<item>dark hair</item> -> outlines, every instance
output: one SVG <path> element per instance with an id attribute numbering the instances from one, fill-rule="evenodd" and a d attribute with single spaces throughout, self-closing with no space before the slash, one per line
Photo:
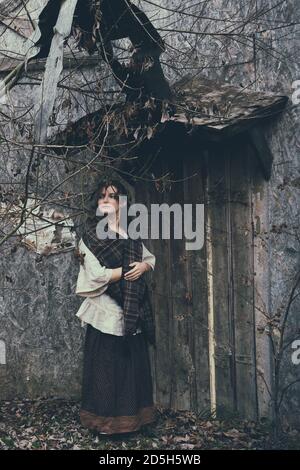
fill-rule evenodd
<path id="1" fill-rule="evenodd" d="M 114 178 L 108 179 L 102 179 L 97 183 L 97 187 L 92 194 L 90 198 L 90 208 L 88 211 L 88 215 L 86 221 L 87 224 L 94 224 L 100 220 L 101 220 L 101 216 L 96 216 L 96 212 L 99 198 L 102 192 L 102 188 L 106 189 L 110 186 L 114 186 L 117 190 L 117 194 L 120 195 L 127 196 L 127 203 L 130 204 L 131 202 L 131 196 L 129 192 L 123 184 L 119 180 Z M 133 218 L 128 216 L 128 222 Z M 105 215 L 102 216 L 105 217 Z"/>
<path id="2" fill-rule="evenodd" d="M 95 191 L 95 195 L 97 199 L 96 204 L 97 204 L 100 195 L 103 188 L 106 189 L 110 186 L 114 186 L 117 190 L 117 194 L 119 195 L 123 195 L 127 196 L 128 200 L 130 199 L 130 196 L 128 191 L 123 184 L 119 181 L 115 179 L 110 179 L 112 180 L 102 180 L 99 182 L 97 190 Z"/>

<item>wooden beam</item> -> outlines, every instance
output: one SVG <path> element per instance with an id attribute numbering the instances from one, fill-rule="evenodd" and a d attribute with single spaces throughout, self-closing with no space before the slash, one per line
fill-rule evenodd
<path id="1" fill-rule="evenodd" d="M 38 98 L 35 104 L 35 130 L 34 132 L 35 142 L 41 143 L 46 141 L 47 135 L 47 130 L 49 118 L 52 112 L 56 95 L 57 86 L 60 75 L 63 68 L 63 51 L 64 39 L 69 35 L 71 30 L 74 12 L 78 0 L 63 0 L 61 6 L 57 21 L 55 25 L 53 38 L 51 44 L 49 55 L 47 59 L 44 76 L 39 91 Z"/>

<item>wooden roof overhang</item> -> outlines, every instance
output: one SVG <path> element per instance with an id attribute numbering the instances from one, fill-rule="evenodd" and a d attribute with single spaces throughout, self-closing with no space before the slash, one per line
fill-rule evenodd
<path id="1" fill-rule="evenodd" d="M 219 83 L 202 77 L 192 78 L 187 76 L 173 86 L 174 97 L 172 105 L 163 106 L 160 119 L 155 132 L 155 139 L 159 138 L 165 133 L 174 128 L 195 138 L 211 141 L 221 141 L 245 132 L 250 136 L 251 142 L 260 162 L 263 175 L 266 180 L 270 179 L 273 158 L 260 124 L 263 124 L 277 117 L 284 109 L 288 101 L 287 96 L 259 92 L 223 83 Z M 98 110 L 69 125 L 67 129 L 56 135 L 52 142 L 58 144 L 72 145 L 75 137 L 79 144 L 88 143 L 88 138 L 84 130 L 88 125 L 90 133 L 91 126 L 98 129 L 106 114 L 105 110 Z M 116 104 L 111 111 L 117 115 L 121 115 L 127 104 Z M 137 128 L 139 121 L 136 117 L 133 123 L 127 122 L 128 127 Z M 152 136 L 145 140 L 151 142 Z"/>

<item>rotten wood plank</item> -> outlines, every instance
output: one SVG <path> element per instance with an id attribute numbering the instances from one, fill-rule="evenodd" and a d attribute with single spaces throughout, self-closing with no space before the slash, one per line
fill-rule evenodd
<path id="1" fill-rule="evenodd" d="M 208 309 L 207 286 L 207 248 L 205 236 L 205 219 L 204 221 L 204 245 L 200 250 L 186 251 L 187 261 L 187 289 L 191 294 L 191 302 L 186 305 L 190 316 L 188 325 L 189 331 L 190 345 L 190 349 L 195 370 L 194 380 L 191 384 L 191 407 L 205 416 L 207 412 L 210 412 L 210 382 L 209 361 L 208 338 L 208 320 L 207 313 Z M 205 204 L 205 185 L 206 171 L 202 151 L 198 145 L 192 150 L 190 144 L 186 153 L 184 161 L 184 204 L 193 204 L 193 227 L 196 223 L 194 206 L 197 204 Z M 204 215 L 206 218 L 206 209 Z"/>
<path id="2" fill-rule="evenodd" d="M 170 279 L 172 291 L 172 331 L 174 342 L 173 341 L 174 368 L 172 372 L 174 387 L 173 401 L 172 405 L 177 409 L 191 409 L 191 391 L 195 386 L 195 369 L 193 361 L 192 344 L 192 339 L 190 336 L 190 327 L 192 319 L 192 312 L 189 304 L 191 292 L 189 292 L 187 278 L 188 272 L 187 255 L 185 250 L 183 237 L 176 239 L 173 232 L 175 224 L 181 225 L 183 234 L 183 210 L 182 201 L 184 201 L 184 189 L 182 181 L 178 182 L 175 181 L 172 185 L 168 200 L 169 205 L 178 205 L 179 211 L 178 215 L 172 216 L 170 245 L 171 255 L 171 264 Z M 181 159 L 172 165 L 172 179 L 177 180 L 182 180 L 183 170 L 183 160 Z"/>
<path id="3" fill-rule="evenodd" d="M 251 197 L 251 181 L 249 167 L 253 158 L 248 141 L 245 136 L 237 140 L 235 139 L 230 148 L 230 204 L 231 242 L 232 263 L 233 305 L 235 336 L 235 357 L 237 410 L 241 415 L 254 420 L 258 417 L 257 400 L 256 365 L 255 349 L 256 351 L 255 334 L 254 299 L 254 280 Z"/>
<path id="4" fill-rule="evenodd" d="M 213 292 L 214 347 L 215 387 L 217 415 L 221 416 L 234 411 L 236 407 L 235 366 L 234 333 L 232 302 L 232 273 L 230 243 L 231 228 L 230 223 L 230 214 L 228 204 L 228 174 L 226 157 L 224 148 L 216 144 L 210 146 L 207 155 L 207 177 L 208 195 L 207 208 L 209 213 L 210 239 L 206 242 L 211 244 L 212 252 L 212 272 L 208 274 L 212 276 Z"/>

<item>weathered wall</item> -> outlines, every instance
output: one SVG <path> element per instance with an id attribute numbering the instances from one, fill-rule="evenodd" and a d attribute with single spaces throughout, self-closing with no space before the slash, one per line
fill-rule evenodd
<path id="1" fill-rule="evenodd" d="M 173 82 L 187 73 L 199 73 L 244 87 L 268 91 L 279 91 L 291 96 L 292 82 L 300 78 L 298 57 L 299 41 L 297 33 L 299 18 L 299 5 L 292 1 L 257 0 L 244 3 L 237 0 L 214 0 L 197 4 L 175 0 L 147 2 L 143 0 L 138 2 L 150 15 L 166 40 L 168 47 L 163 57 L 163 64 L 168 78 Z M 79 396 L 80 378 L 80 367 L 83 333 L 74 319 L 74 313 L 80 301 L 73 295 L 77 269 L 71 253 L 56 255 L 37 261 L 38 256 L 22 247 L 10 254 L 6 244 L 1 251 L 9 256 L 1 256 L 1 289 L 2 302 L 0 339 L 4 339 L 7 345 L 7 366 L 2 366 L 2 376 L 7 368 L 6 381 L 2 382 L 1 391 L 4 397 L 12 396 L 17 391 L 18 395 L 58 394 L 62 396 Z M 257 305 L 256 315 L 259 323 L 264 312 L 272 314 L 285 307 L 293 281 L 293 274 L 299 267 L 299 241 L 294 234 L 299 224 L 299 145 L 297 137 L 299 122 L 299 108 L 290 105 L 287 112 L 272 125 L 265 129 L 274 157 L 273 175 L 269 183 L 261 182 L 255 185 L 253 192 L 253 209 L 257 215 L 255 254 L 254 264 L 257 271 L 256 299 Z M 93 93 L 70 92 L 60 86 L 51 133 L 61 129 L 69 122 L 102 105 L 104 100 L 96 101 Z M 14 143 L 12 152 L 8 152 L 7 142 L 1 141 L 1 188 L 16 187 L 16 183 L 24 182 L 24 166 L 18 164 L 29 158 L 28 152 Z M 84 85 L 84 90 L 96 88 L 95 78 L 102 76 L 101 83 L 105 83 L 106 69 L 92 66 L 81 70 L 66 71 L 64 83 L 76 87 Z M 33 100 L 36 86 L 23 85 L 15 88 L 10 98 L 12 105 L 6 111 L 20 117 Z M 16 143 L 31 134 L 31 114 L 29 113 L 6 126 L 4 135 Z M 65 173 L 63 161 L 46 158 L 43 169 L 47 172 L 47 184 L 41 191 L 54 186 Z M 284 405 L 287 413 L 295 422 L 299 422 L 299 383 L 289 388 Z M 284 381 L 286 385 L 299 377 L 299 367 L 291 363 L 291 349 L 287 347 L 284 368 Z M 262 332 L 257 338 L 257 353 L 260 364 L 264 369 L 267 338 Z M 288 336 L 294 333 L 299 326 L 297 298 L 292 305 Z M 171 9 L 183 10 L 186 14 L 159 9 L 154 3 Z M 240 21 L 248 19 L 246 26 L 242 29 Z M 205 35 L 187 34 L 191 30 Z M 261 395 L 266 397 L 266 391 L 262 385 Z M 250 20 L 256 14 L 260 20 Z M 111 81 L 105 89 L 111 89 Z M 66 188 L 72 191 L 72 184 Z"/>

